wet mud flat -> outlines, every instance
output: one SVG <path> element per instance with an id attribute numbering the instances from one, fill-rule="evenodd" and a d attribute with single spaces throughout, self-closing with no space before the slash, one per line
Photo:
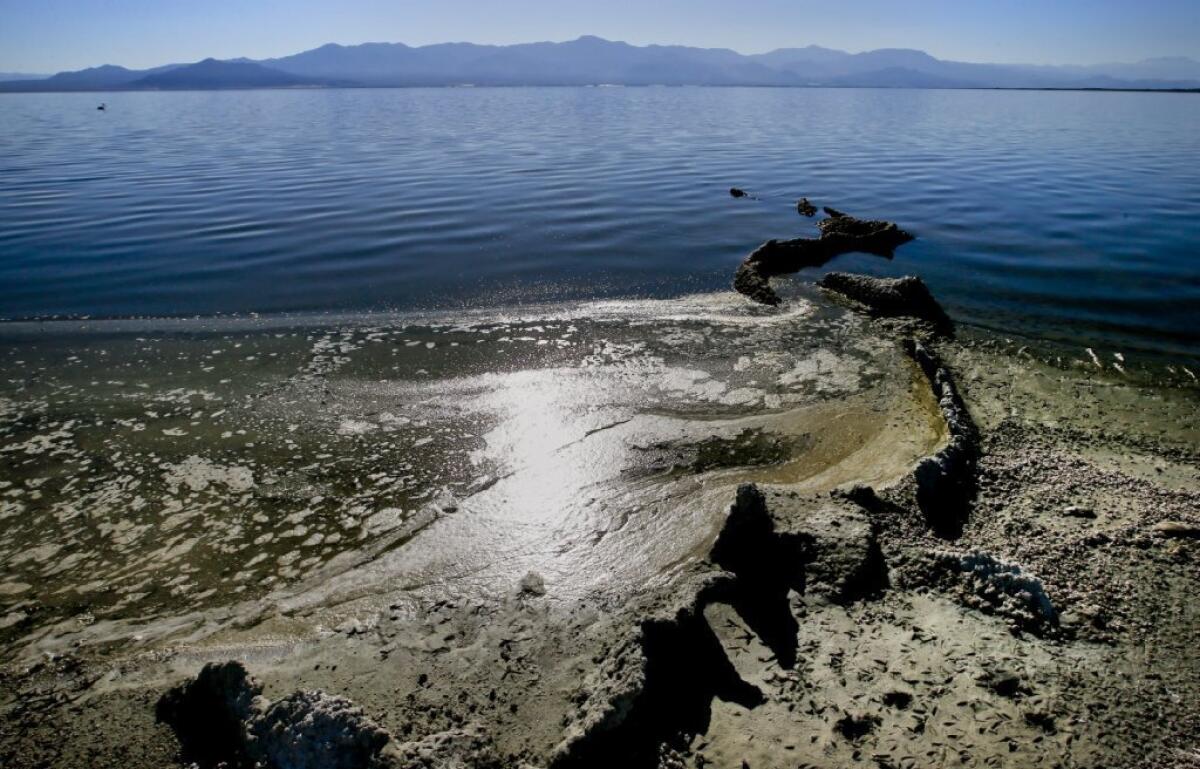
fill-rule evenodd
<path id="1" fill-rule="evenodd" d="M 1200 397 L 1183 367 L 1145 367 L 1099 351 L 1053 349 L 974 333 L 872 319 L 830 292 L 777 283 L 787 301 L 763 308 L 726 293 L 662 302 L 611 302 L 454 317 L 235 322 L 168 328 L 11 329 L 3 353 L 3 655 L 0 754 L 4 766 L 386 766 L 487 767 L 1193 766 L 1200 746 L 1200 604 Z"/>

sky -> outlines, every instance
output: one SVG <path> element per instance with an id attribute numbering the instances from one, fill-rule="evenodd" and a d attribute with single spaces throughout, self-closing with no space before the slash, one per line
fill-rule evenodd
<path id="1" fill-rule="evenodd" d="M 108 63 L 140 68 L 207 58 L 265 58 L 291 54 L 327 43 L 400 42 L 415 45 L 452 41 L 499 44 L 572 39 L 587 33 L 635 44 L 663 43 L 732 48 L 746 54 L 813 44 L 856 52 L 884 47 L 919 48 L 940 58 L 1007 63 L 1090 64 L 1169 56 L 1200 58 L 1200 0 L 0 0 L 0 72 L 50 73 Z"/>

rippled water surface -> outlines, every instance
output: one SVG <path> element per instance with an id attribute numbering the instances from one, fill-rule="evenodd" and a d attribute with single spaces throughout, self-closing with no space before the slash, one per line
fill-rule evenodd
<path id="1" fill-rule="evenodd" d="M 678 295 L 727 287 L 735 265 L 760 241 L 814 230 L 793 208 L 798 195 L 857 214 L 895 219 L 920 237 L 889 262 L 866 256 L 846 256 L 830 267 L 923 275 L 959 320 L 1046 336 L 1187 354 L 1200 347 L 1195 321 L 1200 299 L 1200 97 L 1184 94 L 756 89 L 416 89 L 24 95 L 0 96 L 0 318 L 77 314 L 124 316 L 499 305 L 576 297 Z M 734 184 L 761 198 L 735 201 L 726 192 Z"/>

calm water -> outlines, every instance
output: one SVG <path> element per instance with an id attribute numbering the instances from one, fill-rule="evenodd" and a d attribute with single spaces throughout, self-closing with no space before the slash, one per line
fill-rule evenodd
<path id="1" fill-rule="evenodd" d="M 813 231 L 792 207 L 798 195 L 857 214 L 892 218 L 920 236 L 889 262 L 866 256 L 845 256 L 830 268 L 921 274 L 961 321 L 1080 342 L 1191 354 L 1200 348 L 1200 96 L 1155 94 L 742 89 L 441 89 L 19 95 L 0 95 L 0 318 L 72 314 L 118 316 L 482 306 L 586 296 L 664 296 L 726 288 L 738 261 L 762 240 Z M 761 201 L 730 199 L 731 184 L 753 191 Z"/>

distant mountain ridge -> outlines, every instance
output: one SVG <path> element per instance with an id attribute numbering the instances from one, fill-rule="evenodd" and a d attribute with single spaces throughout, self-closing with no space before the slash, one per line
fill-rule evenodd
<path id="1" fill-rule="evenodd" d="M 855 54 L 816 46 L 778 50 L 748 56 L 731 50 L 659 45 L 637 46 L 587 35 L 565 43 L 542 42 L 503 46 L 451 43 L 413 47 L 400 43 L 330 44 L 289 56 L 263 60 L 240 59 L 167 65 L 149 70 L 131 70 L 111 64 L 47 77 L 0 82 L 0 91 L 64 91 L 253 88 L 341 86 L 346 87 L 580 85 L 673 85 L 937 88 L 1099 88 L 1200 89 L 1200 62 L 1183 57 L 1164 57 L 1137 62 L 1079 66 L 1016 65 L 958 62 L 938 59 L 920 50 L 882 49 Z"/>
<path id="2" fill-rule="evenodd" d="M 331 83 L 282 71 L 247 61 L 220 61 L 209 58 L 195 64 L 166 69 L 137 79 L 131 85 L 154 89 L 268 88 L 325 85 Z"/>

